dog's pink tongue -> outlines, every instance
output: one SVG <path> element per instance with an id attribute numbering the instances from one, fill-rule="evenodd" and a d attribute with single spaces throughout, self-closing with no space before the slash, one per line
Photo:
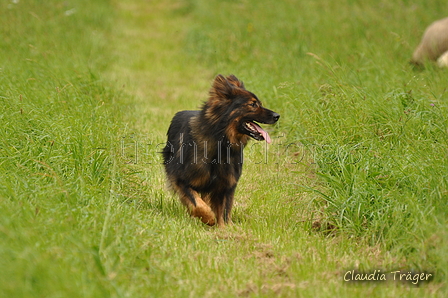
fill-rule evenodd
<path id="1" fill-rule="evenodd" d="M 256 130 L 261 134 L 262 134 L 263 137 L 268 144 L 270 144 L 272 142 L 270 137 L 268 133 L 259 126 L 256 124 L 252 122 L 253 125 Z"/>

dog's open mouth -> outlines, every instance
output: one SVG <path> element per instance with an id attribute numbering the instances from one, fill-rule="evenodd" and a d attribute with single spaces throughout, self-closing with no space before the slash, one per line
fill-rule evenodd
<path id="1" fill-rule="evenodd" d="M 256 123 L 248 121 L 249 122 L 245 122 L 244 125 L 245 129 L 248 131 L 248 135 L 257 140 L 260 141 L 264 140 L 269 144 L 272 142 L 270 137 L 269 134 L 258 125 Z"/>

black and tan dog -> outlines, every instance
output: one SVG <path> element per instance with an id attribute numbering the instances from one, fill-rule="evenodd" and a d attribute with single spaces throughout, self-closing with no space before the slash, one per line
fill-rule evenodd
<path id="1" fill-rule="evenodd" d="M 231 221 L 231 212 L 236 186 L 242 172 L 243 156 L 243 149 L 251 137 L 259 141 L 264 140 L 268 143 L 272 142 L 269 136 L 257 123 L 273 124 L 279 119 L 280 115 L 263 107 L 256 95 L 245 89 L 244 84 L 233 75 L 226 77 L 218 75 L 215 79 L 209 93 L 209 99 L 204 104 L 201 110 L 187 111 L 180 111 L 173 118 L 167 134 L 168 140 L 162 152 L 168 181 L 174 190 L 179 194 L 181 202 L 187 207 L 191 215 L 200 218 L 205 224 L 223 226 Z"/>

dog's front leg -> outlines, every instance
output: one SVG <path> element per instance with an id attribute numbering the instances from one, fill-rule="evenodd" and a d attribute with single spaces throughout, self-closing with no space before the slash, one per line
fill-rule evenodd
<path id="1" fill-rule="evenodd" d="M 216 218 L 216 222 L 219 227 L 223 227 L 227 224 L 231 224 L 231 212 L 233 204 L 234 194 L 236 186 L 232 187 L 224 190 L 223 192 L 217 193 L 211 196 L 211 204 L 212 210 L 215 214 Z"/>
<path id="2" fill-rule="evenodd" d="M 233 189 L 231 192 L 227 197 L 225 201 L 224 218 L 225 223 L 228 224 L 232 224 L 231 215 L 232 208 L 233 206 L 234 194 L 235 188 L 233 188 Z"/>

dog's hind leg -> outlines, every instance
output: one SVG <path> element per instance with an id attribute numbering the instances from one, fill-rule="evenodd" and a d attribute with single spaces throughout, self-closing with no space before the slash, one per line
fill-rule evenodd
<path id="1" fill-rule="evenodd" d="M 189 207 L 190 212 L 192 216 L 200 218 L 202 222 L 207 224 L 211 226 L 215 225 L 215 215 L 209 205 L 204 202 L 196 191 L 192 190 L 192 192 L 195 197 L 196 202 L 196 206 L 192 207 Z"/>
<path id="2" fill-rule="evenodd" d="M 215 225 L 215 215 L 214 213 L 208 204 L 204 202 L 198 193 L 194 190 L 186 186 L 182 187 L 177 186 L 176 189 L 180 197 L 181 202 L 187 207 L 191 215 L 195 217 L 200 218 L 202 222 L 206 224 L 211 226 Z"/>

